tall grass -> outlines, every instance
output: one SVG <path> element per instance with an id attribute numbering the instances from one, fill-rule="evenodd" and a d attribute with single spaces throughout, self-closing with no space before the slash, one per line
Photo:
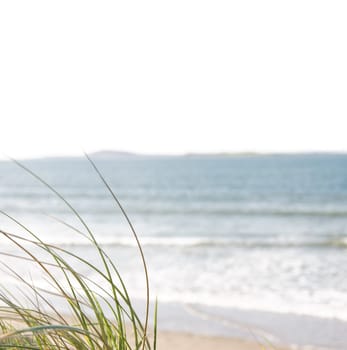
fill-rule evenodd
<path id="1" fill-rule="evenodd" d="M 48 287 L 38 287 L 7 263 L 2 262 L 2 269 L 5 270 L 21 284 L 21 294 L 12 292 L 2 285 L 0 291 L 0 349 L 60 349 L 125 350 L 129 349 L 144 350 L 156 349 L 157 319 L 157 305 L 155 305 L 154 318 L 153 341 L 149 341 L 148 332 L 149 308 L 149 285 L 146 261 L 136 232 L 130 220 L 115 194 L 90 157 L 86 157 L 125 218 L 137 243 L 144 270 L 144 278 L 146 286 L 145 320 L 143 322 L 135 309 L 124 282 L 115 264 L 97 240 L 95 235 L 80 214 L 64 196 L 38 175 L 21 163 L 13 159 L 17 165 L 47 188 L 65 204 L 82 225 L 83 232 L 63 221 L 58 220 L 77 235 L 83 235 L 90 243 L 98 257 L 100 264 L 94 264 L 71 249 L 66 249 L 60 246 L 49 244 L 24 224 L 6 212 L 0 211 L 0 213 L 24 230 L 26 235 L 18 235 L 0 229 L 1 237 L 16 248 L 16 253 L 0 252 L 4 256 L 34 264 L 44 277 Z M 93 274 L 93 278 L 82 272 L 87 270 Z M 65 305 L 65 309 L 58 306 Z"/>

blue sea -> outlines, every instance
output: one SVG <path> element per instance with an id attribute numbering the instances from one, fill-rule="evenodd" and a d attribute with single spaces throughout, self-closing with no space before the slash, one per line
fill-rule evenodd
<path id="1" fill-rule="evenodd" d="M 143 246 L 149 269 L 151 285 L 151 295 L 169 308 L 179 304 L 186 312 L 206 320 L 204 328 L 209 328 L 208 319 L 225 324 L 223 334 L 228 334 L 227 322 L 257 327 L 281 340 L 283 330 L 298 322 L 298 330 L 284 340 L 288 343 L 334 349 L 347 348 L 347 209 L 347 154 L 302 154 L 295 155 L 171 156 L 134 156 L 94 157 L 94 161 L 116 194 L 133 223 Z M 81 158 L 54 158 L 27 160 L 22 162 L 59 191 L 80 213 L 119 267 L 133 297 L 140 300 L 144 297 L 144 278 L 136 243 L 122 214 L 86 159 Z M 11 161 L 1 161 L 0 166 L 0 209 L 24 223 L 48 242 L 70 248 L 82 255 L 94 259 L 90 243 L 55 219 L 60 219 L 83 231 L 81 224 L 66 206 L 47 188 Z M 0 219 L 0 229 L 20 234 L 21 228 L 3 215 Z M 15 248 L 3 239 L 0 250 L 13 253 Z M 36 284 L 45 283 L 41 275 L 31 271 L 30 276 Z M 13 283 L 5 271 L 0 272 L 1 283 Z M 17 268 L 24 273 L 25 264 L 19 261 Z M 319 329 L 328 332 L 320 340 Z"/>

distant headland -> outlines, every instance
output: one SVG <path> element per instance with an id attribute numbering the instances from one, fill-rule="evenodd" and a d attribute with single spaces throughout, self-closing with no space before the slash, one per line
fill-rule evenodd
<path id="1" fill-rule="evenodd" d="M 94 157 L 101 158 L 107 158 L 120 157 L 137 156 L 141 154 L 139 154 L 125 151 L 109 150 L 101 150 L 88 154 Z"/>
<path id="2" fill-rule="evenodd" d="M 134 152 L 119 150 L 113 150 L 108 149 L 86 153 L 92 158 L 109 160 L 127 158 L 203 158 L 218 157 L 222 158 L 245 157 L 260 157 L 303 156 L 347 156 L 347 151 L 312 151 L 290 152 L 281 151 L 275 152 L 250 151 L 232 152 L 191 152 L 171 154 L 159 153 L 148 153 Z M 21 160 L 31 160 L 40 159 L 44 160 L 66 159 L 82 158 L 83 155 L 82 151 L 80 155 L 52 155 L 33 157 L 27 157 Z M 0 161 L 6 161 L 6 159 L 0 159 Z M 20 159 L 20 157 L 16 159 Z"/>

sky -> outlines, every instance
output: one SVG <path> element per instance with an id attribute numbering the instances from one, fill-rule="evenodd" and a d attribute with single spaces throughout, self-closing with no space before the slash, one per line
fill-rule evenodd
<path id="1" fill-rule="evenodd" d="M 51 155 L 72 155 L 104 149 L 122 150 L 143 153 L 176 154 L 191 152 L 286 152 L 311 151 L 347 151 L 347 1 L 300 0 L 282 1 L 219 0 L 131 1 L 57 1 L 0 1 L 0 152 L 16 157 L 33 157 Z"/>

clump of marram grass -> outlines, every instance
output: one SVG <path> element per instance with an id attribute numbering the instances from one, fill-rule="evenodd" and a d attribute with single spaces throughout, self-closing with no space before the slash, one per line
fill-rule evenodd
<path id="1" fill-rule="evenodd" d="M 143 264 L 146 283 L 146 306 L 144 323 L 135 310 L 124 283 L 114 263 L 97 241 L 93 233 L 78 212 L 59 192 L 24 165 L 14 160 L 19 166 L 38 180 L 64 202 L 84 227 L 85 233 L 61 221 L 66 225 L 89 240 L 97 253 L 102 267 L 97 267 L 86 259 L 69 250 L 45 242 L 21 222 L 7 213 L 0 212 L 26 232 L 26 236 L 21 236 L 0 230 L 1 236 L 18 249 L 18 253 L 1 253 L 12 258 L 19 259 L 32 263 L 41 271 L 50 287 L 46 288 L 36 286 L 3 261 L 2 266 L 23 286 L 20 297 L 0 285 L 0 349 L 59 349 L 126 350 L 130 349 L 149 350 L 156 348 L 156 306 L 154 314 L 153 344 L 148 338 L 149 300 L 149 288 L 147 268 L 142 249 L 135 231 L 121 204 L 91 159 L 86 156 L 127 220 L 138 246 Z M 82 267 L 90 271 L 98 276 L 98 283 L 81 273 Z M 56 305 L 56 300 L 66 305 L 68 311 L 61 311 Z M 80 268 L 73 267 L 76 262 Z"/>

